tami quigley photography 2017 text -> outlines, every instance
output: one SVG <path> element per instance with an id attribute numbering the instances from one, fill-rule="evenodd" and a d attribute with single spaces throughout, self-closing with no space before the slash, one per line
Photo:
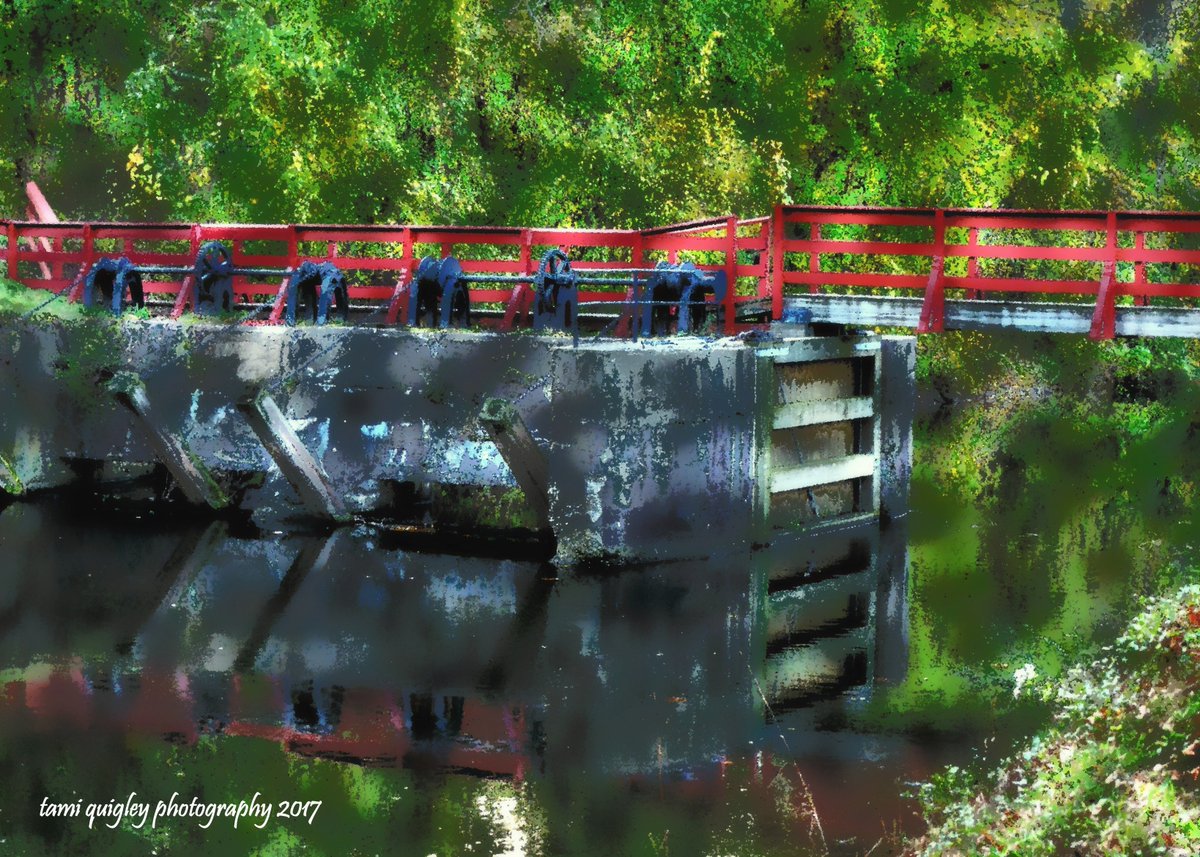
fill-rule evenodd
<path id="1" fill-rule="evenodd" d="M 244 820 L 262 830 L 272 819 L 300 819 L 312 825 L 323 801 L 265 801 L 257 791 L 251 799 L 234 802 L 201 802 L 196 796 L 187 801 L 174 792 L 169 799 L 152 803 L 139 800 L 136 792 L 132 792 L 124 801 L 115 800 L 99 803 L 84 803 L 82 799 L 71 802 L 54 802 L 43 796 L 39 809 L 39 816 L 46 817 L 86 818 L 89 829 L 101 824 L 113 830 L 126 821 L 136 830 L 148 825 L 153 829 L 161 823 L 178 820 L 194 820 L 200 828 L 208 829 L 219 818 L 229 820 L 235 828 Z"/>

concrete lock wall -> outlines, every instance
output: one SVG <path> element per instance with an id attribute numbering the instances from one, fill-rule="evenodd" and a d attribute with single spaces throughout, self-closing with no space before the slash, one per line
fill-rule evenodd
<path id="1" fill-rule="evenodd" d="M 291 515 L 323 489 L 349 514 L 385 512 L 395 482 L 517 487 L 537 495 L 563 555 L 611 555 L 652 559 L 707 555 L 738 543 L 769 540 L 772 527 L 789 528 L 816 518 L 900 510 L 905 500 L 911 450 L 912 339 L 868 336 L 743 340 L 690 337 L 573 343 L 564 336 L 367 328 L 186 325 L 165 321 L 88 319 L 85 323 L 41 322 L 10 326 L 0 337 L 0 452 L 10 493 L 60 486 L 78 477 L 81 462 L 91 462 L 101 479 L 160 462 L 175 471 L 194 469 L 192 489 L 211 500 L 205 481 L 224 483 L 230 475 L 261 474 L 260 484 L 238 494 L 237 502 L 267 518 Z M 311 463 L 309 493 L 271 447 L 270 427 L 292 438 L 272 439 Z M 249 420 L 245 405 L 265 390 L 278 406 L 278 419 Z M 504 403 L 504 420 L 480 419 L 489 399 Z"/>

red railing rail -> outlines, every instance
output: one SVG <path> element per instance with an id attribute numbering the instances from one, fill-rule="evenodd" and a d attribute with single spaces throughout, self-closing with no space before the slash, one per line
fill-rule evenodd
<path id="1" fill-rule="evenodd" d="M 1007 294 L 1056 299 L 1078 295 L 1093 307 L 1092 337 L 1109 339 L 1115 332 L 1115 304 L 1126 296 L 1136 304 L 1200 299 L 1200 214 L 1172 212 L 1043 211 L 805 206 L 779 206 L 771 216 L 746 219 L 726 216 L 640 230 L 392 225 L 286 225 L 107 223 L 0 221 L 0 235 L 8 277 L 33 287 L 57 290 L 72 282 L 99 257 L 123 255 L 140 264 L 190 267 L 200 244 L 216 239 L 230 246 L 236 266 L 290 268 L 306 260 L 334 259 L 348 276 L 351 301 L 380 303 L 389 324 L 406 318 L 408 280 L 417 260 L 423 255 L 458 255 L 467 273 L 532 274 L 545 250 L 556 247 L 571 253 L 576 270 L 636 268 L 688 258 L 707 271 L 723 270 L 730 285 L 724 303 L 723 334 L 743 329 L 737 315 L 753 303 L 780 319 L 787 292 L 921 292 L 923 299 L 918 332 L 943 330 L 947 289 L 966 299 Z M 506 283 L 471 288 L 472 304 L 503 307 L 496 324 L 503 330 L 523 323 L 532 309 L 533 295 L 528 283 Z M 281 321 L 287 281 L 270 283 L 237 276 L 234 291 L 242 302 L 267 295 L 273 302 L 269 322 Z M 173 298 L 176 318 L 193 302 L 191 277 L 147 277 L 146 295 Z M 580 303 L 631 301 L 631 291 L 595 287 L 580 291 Z M 623 307 L 616 333 L 628 334 L 632 309 Z"/>
<path id="2" fill-rule="evenodd" d="M 0 221 L 7 277 L 32 287 L 56 291 L 76 282 L 70 298 L 78 300 L 82 292 L 82 275 L 98 258 L 124 256 L 136 264 L 190 268 L 202 243 L 219 240 L 229 246 L 235 266 L 287 269 L 306 261 L 334 260 L 348 277 L 351 302 L 379 302 L 389 324 L 406 319 L 407 285 L 416 263 L 423 255 L 458 256 L 466 273 L 513 275 L 533 273 L 543 252 L 556 246 L 572 255 L 576 270 L 639 268 L 663 258 L 673 262 L 688 255 L 704 270 L 724 270 L 729 281 L 722 332 L 731 333 L 746 326 L 736 323 L 737 306 L 769 296 L 766 257 L 768 218 L 745 221 L 730 216 L 645 230 L 384 225 L 281 225 Z M 505 330 L 521 323 L 533 306 L 532 290 L 527 283 L 473 284 L 470 292 L 473 305 L 503 305 L 498 327 Z M 195 304 L 191 276 L 147 275 L 143 290 L 149 298 L 174 298 L 173 317 Z M 234 278 L 234 296 L 243 302 L 266 297 L 274 301 L 268 322 L 280 322 L 286 299 L 286 276 L 274 283 L 240 276 Z M 629 301 L 631 294 L 615 287 L 580 289 L 580 303 Z M 631 308 L 626 306 L 617 330 L 628 332 Z M 735 295 L 738 278 L 755 280 Z M 739 253 L 754 254 L 750 262 L 739 262 Z"/>
<path id="3" fill-rule="evenodd" d="M 1093 298 L 1092 339 L 1111 338 L 1115 332 L 1115 308 L 1118 297 L 1129 296 L 1142 306 L 1154 298 L 1200 299 L 1200 281 L 1182 282 L 1151 279 L 1149 265 L 1198 266 L 1192 276 L 1200 280 L 1200 214 L 1172 212 L 1047 211 L 801 206 L 779 206 L 773 213 L 770 284 L 774 317 L 778 318 L 789 287 L 803 287 L 812 294 L 827 289 L 922 291 L 924 296 L 918 332 L 937 332 L 943 330 L 946 289 L 961 289 L 964 299 L 978 298 L 983 293 L 1017 293 L 1044 296 L 1079 295 Z M 868 233 L 868 237 L 830 235 L 836 231 Z M 1091 267 L 1095 276 L 1080 277 L 1078 267 Z M 981 269 L 981 264 L 998 263 L 992 272 Z M 1047 272 L 1045 263 L 1059 263 L 1056 269 Z M 833 266 L 822 260 L 838 256 Z M 871 233 L 891 233 L 884 239 Z"/>

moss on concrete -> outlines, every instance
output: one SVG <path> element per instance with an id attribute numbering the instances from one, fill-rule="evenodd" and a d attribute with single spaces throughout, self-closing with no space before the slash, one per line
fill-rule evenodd
<path id="1" fill-rule="evenodd" d="M 0 278 L 0 319 L 8 320 L 33 312 L 35 318 L 44 316 L 61 319 L 80 319 L 88 313 L 81 305 L 69 302 L 65 295 L 52 300 L 53 292 L 40 289 L 33 289 L 11 280 Z"/>
<path id="2" fill-rule="evenodd" d="M 537 520 L 523 492 L 518 488 L 448 485 L 434 485 L 432 497 L 433 515 L 439 524 L 463 527 L 482 527 L 492 529 L 517 529 L 538 530 Z"/>
<path id="3" fill-rule="evenodd" d="M 3 492 L 13 496 L 18 496 L 24 493 L 24 486 L 19 476 L 16 471 L 8 460 L 0 455 L 0 488 Z"/>

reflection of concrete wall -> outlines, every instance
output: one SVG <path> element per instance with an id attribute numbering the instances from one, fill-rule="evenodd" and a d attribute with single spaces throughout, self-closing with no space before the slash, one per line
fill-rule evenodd
<path id="1" fill-rule="evenodd" d="M 779 524 L 879 509 L 880 496 L 896 501 L 906 488 L 908 428 L 898 403 L 886 421 L 880 403 L 900 402 L 911 388 L 911 352 L 889 345 L 900 383 L 881 385 L 878 337 L 775 339 L 760 344 L 695 338 L 572 343 L 564 337 L 395 329 L 186 326 L 164 321 L 96 322 L 86 326 L 32 326 L 0 341 L 0 388 L 12 406 L 0 412 L 0 454 L 30 489 L 61 484 L 72 478 L 64 459 L 150 463 L 155 458 L 141 431 L 94 382 L 100 369 L 132 369 L 143 379 L 156 424 L 214 471 L 266 473 L 266 484 L 243 497 L 245 505 L 281 515 L 295 510 L 294 496 L 234 404 L 286 377 L 275 393 L 291 428 L 328 474 L 332 488 L 353 512 L 369 511 L 387 502 L 386 485 L 401 482 L 515 486 L 509 466 L 478 422 L 479 408 L 491 396 L 512 402 L 547 461 L 550 518 L 564 555 L 609 553 L 648 558 L 704 556 L 750 539 L 770 506 Z M 880 463 L 880 449 L 900 464 Z"/>
<path id="2" fill-rule="evenodd" d="M 556 593 L 545 631 L 544 704 L 541 708 L 548 766 L 590 771 L 645 772 L 702 764 L 752 740 L 757 725 L 751 671 L 754 616 L 746 554 L 737 554 L 694 563 L 673 563 L 596 579 L 575 579 Z"/>
<path id="3" fill-rule="evenodd" d="M 881 423 L 880 451 L 881 455 L 881 509 L 885 516 L 891 518 L 901 517 L 907 512 L 912 463 L 912 429 L 915 416 L 915 375 L 916 341 L 914 337 L 887 336 L 881 339 L 881 388 L 880 401 Z"/>
<path id="4" fill-rule="evenodd" d="M 551 769 L 643 773 L 706 765 L 719 756 L 744 751 L 764 733 L 760 691 L 779 715 L 793 706 L 804 717 L 837 711 L 869 693 L 872 680 L 895 680 L 903 666 L 904 539 L 899 529 L 883 530 L 867 515 L 854 526 L 824 526 L 764 549 L 598 574 L 555 575 L 550 565 L 390 551 L 344 529 L 326 538 L 232 539 L 220 524 L 171 532 L 39 518 L 39 506 L 21 504 L 0 512 L 0 578 L 10 596 L 0 593 L 0 669 L 21 668 L 32 662 L 79 663 L 97 691 L 103 682 L 125 708 L 175 697 L 172 720 L 202 730 L 235 721 L 270 730 L 280 725 L 317 734 L 351 733 L 340 753 L 395 753 L 409 739 L 487 738 L 472 712 L 483 706 L 513 720 L 493 743 L 525 747 Z M 361 733 L 347 718 L 364 717 Z"/>
<path id="5" fill-rule="evenodd" d="M 907 666 L 907 554 L 906 531 L 897 523 L 881 528 L 879 522 L 864 516 L 856 523 L 823 524 L 788 536 L 755 557 L 764 580 L 763 615 L 757 648 L 763 652 L 763 689 L 774 714 L 800 710 L 811 720 L 837 713 L 843 705 L 866 699 L 873 686 L 902 682 Z"/>
<path id="6" fill-rule="evenodd" d="M 714 343 L 693 339 L 643 341 L 636 344 L 612 342 L 556 351 L 552 392 L 553 413 L 547 434 L 551 447 L 552 518 L 568 549 L 583 553 L 628 552 L 643 556 L 705 556 L 749 535 L 754 519 L 756 410 L 754 380 L 754 351 L 728 339 Z"/>

